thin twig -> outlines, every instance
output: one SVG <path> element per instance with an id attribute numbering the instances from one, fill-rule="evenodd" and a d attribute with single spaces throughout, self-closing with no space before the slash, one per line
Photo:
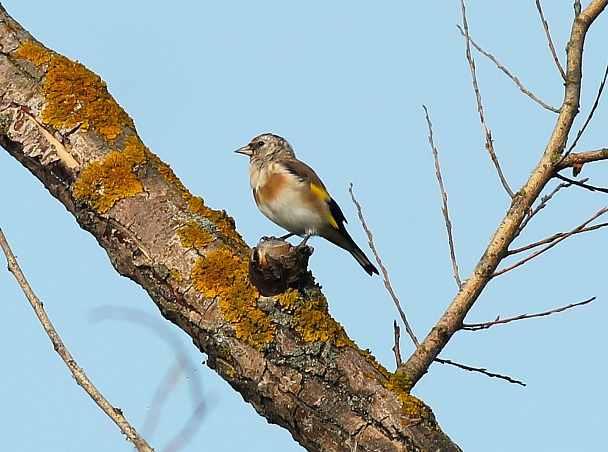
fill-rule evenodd
<path id="1" fill-rule="evenodd" d="M 435 358 L 435 361 L 444 364 L 450 365 L 469 371 L 481 373 L 485 375 L 490 377 L 502 379 L 509 382 L 513 384 L 517 384 L 525 387 L 527 385 L 524 382 L 514 379 L 508 376 L 495 373 L 491 372 L 484 368 L 478 368 L 469 366 L 462 364 L 449 360 L 439 358 Z"/>
<path id="2" fill-rule="evenodd" d="M 550 50 L 556 65 L 560 73 L 563 80 L 566 81 L 566 75 L 564 70 L 560 62 L 558 57 L 550 34 L 548 22 L 546 20 L 543 13 L 541 5 L 540 0 L 536 0 L 536 6 L 540 16 L 541 22 L 543 26 L 546 36 Z"/>
<path id="3" fill-rule="evenodd" d="M 595 214 L 589 219 L 569 232 L 564 234 L 559 238 L 549 244 L 543 248 L 531 254 L 525 258 L 512 265 L 497 271 L 492 275 L 493 278 L 516 268 L 522 265 L 548 250 L 569 237 L 579 232 L 583 229 L 591 222 L 600 216 L 608 212 L 608 208 L 603 208 Z"/>
<path id="4" fill-rule="evenodd" d="M 526 89 L 517 77 L 511 74 L 509 70 L 505 67 L 491 54 L 487 52 L 479 45 L 468 35 L 468 39 L 475 48 L 481 53 L 489 59 L 506 75 L 517 85 L 521 92 L 525 94 L 544 108 L 555 113 L 559 113 L 559 109 L 556 108 L 544 102 L 536 96 L 530 91 Z M 467 38 L 467 36 L 461 27 L 457 25 L 458 29 L 465 38 Z"/>
<path id="5" fill-rule="evenodd" d="M 605 86 L 608 75 L 608 65 L 607 65 L 601 82 L 598 89 L 594 103 L 582 127 L 578 131 L 576 135 L 575 139 L 571 145 L 561 158 L 557 164 L 559 165 L 564 158 L 568 156 L 577 145 L 579 140 L 585 131 L 593 116 L 599 105 L 600 100 Z"/>
<path id="6" fill-rule="evenodd" d="M 43 308 L 43 304 L 34 293 L 21 270 L 1 228 L 0 230 L 0 246 L 3 250 L 8 262 L 8 270 L 13 274 L 34 310 L 55 349 L 70 370 L 74 379 L 89 395 L 93 400 L 117 425 L 128 440 L 132 442 L 138 451 L 154 451 L 128 422 L 120 409 L 113 407 L 109 402 L 98 390 L 88 378 L 82 368 L 80 368 L 65 346 Z"/>
<path id="7" fill-rule="evenodd" d="M 504 324 L 519 320 L 535 318 L 546 316 L 557 313 L 576 307 L 585 305 L 594 301 L 597 297 L 591 297 L 589 299 L 550 310 L 538 313 L 527 315 L 529 314 L 523 314 L 513 317 L 502 319 L 498 316 L 494 321 L 481 323 L 465 324 L 464 323 L 461 329 L 469 331 L 476 331 L 490 328 L 492 326 L 499 324 Z"/>
<path id="8" fill-rule="evenodd" d="M 512 255 L 535 248 L 541 245 L 552 242 L 570 233 L 557 233 L 552 236 L 512 250 L 509 250 L 507 254 L 508 256 Z M 608 226 L 608 223 L 602 223 L 597 225 L 586 227 L 573 233 L 572 235 L 591 231 L 599 229 Z"/>
<path id="9" fill-rule="evenodd" d="M 432 123 L 429 117 L 427 108 L 423 105 L 424 110 L 429 132 L 428 140 L 432 150 L 436 171 L 436 175 L 442 198 L 442 212 L 444 217 L 447 234 L 451 260 L 453 269 L 454 277 L 459 288 L 463 285 L 462 284 L 459 274 L 459 269 L 457 263 L 455 250 L 452 231 L 452 224 L 449 217 L 448 202 L 447 194 L 443 182 L 437 149 L 434 144 Z"/>
<path id="10" fill-rule="evenodd" d="M 486 144 L 485 146 L 493 162 L 501 182 L 504 188 L 511 198 L 514 198 L 514 193 L 510 188 L 503 173 L 494 149 L 491 133 L 487 127 L 483 107 L 482 100 L 477 81 L 475 63 L 470 50 L 470 38 L 464 0 L 460 0 L 462 15 L 464 34 L 466 46 L 466 57 L 469 63 L 472 79 L 473 86 L 476 98 L 480 119 L 486 140 Z"/>
<path id="11" fill-rule="evenodd" d="M 608 189 L 587 184 L 581 181 L 577 181 L 566 177 L 560 174 L 556 173 L 555 176 L 557 178 L 575 185 L 593 192 L 598 191 L 596 192 L 608 193 Z M 584 179 L 587 180 L 589 179 Z"/>
<path id="12" fill-rule="evenodd" d="M 571 186 L 571 183 L 564 182 L 559 184 L 548 194 L 542 197 L 541 201 L 537 207 L 533 209 L 520 225 L 518 231 L 518 236 L 527 225 L 534 216 L 544 208 L 545 208 L 549 200 L 550 200 L 563 188 L 567 188 Z"/>
<path id="13" fill-rule="evenodd" d="M 400 329 L 396 320 L 394 320 L 394 344 L 393 351 L 395 355 L 396 363 L 397 368 L 402 365 L 402 359 L 400 351 Z"/>
<path id="14" fill-rule="evenodd" d="M 373 236 L 367 225 L 363 215 L 361 206 L 354 196 L 353 189 L 353 184 L 351 183 L 349 187 L 349 191 L 352 201 L 356 207 L 359 219 L 366 234 L 367 234 L 369 246 L 373 253 L 383 275 L 383 280 L 385 287 L 389 293 L 399 313 L 408 334 L 416 347 L 419 347 L 419 342 L 409 324 L 402 308 L 400 302 L 395 293 L 390 282 L 388 272 L 383 263 L 377 251 L 374 243 Z"/>

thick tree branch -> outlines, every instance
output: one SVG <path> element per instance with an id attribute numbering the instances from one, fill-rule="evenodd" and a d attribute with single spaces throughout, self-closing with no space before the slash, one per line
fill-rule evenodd
<path id="1" fill-rule="evenodd" d="M 553 131 L 542 156 L 527 182 L 513 199 L 510 208 L 491 239 L 489 244 L 469 278 L 465 282 L 442 317 L 414 353 L 399 369 L 414 385 L 426 373 L 429 367 L 450 340 L 454 333 L 460 329 L 467 314 L 493 275 L 496 269 L 506 255 L 510 244 L 517 235 L 522 221 L 554 173 L 555 156 L 561 155 L 565 148 L 567 139 L 578 111 L 580 99 L 582 72 L 582 59 L 585 37 L 592 23 L 606 7 L 608 0 L 594 0 L 574 20 L 567 49 L 566 73 L 567 77 L 563 103 Z"/>
<path id="2" fill-rule="evenodd" d="M 310 451 L 351 451 L 460 450 L 439 428 L 430 409 L 407 392 L 408 387 L 398 375 L 391 374 L 350 340 L 340 325 L 328 314 L 326 299 L 310 278 L 297 288 L 273 297 L 262 297 L 248 280 L 249 249 L 235 230 L 233 221 L 225 212 L 213 210 L 187 190 L 166 164 L 145 147 L 134 130 L 133 121 L 112 98 L 100 78 L 81 65 L 43 47 L 0 8 L 0 144 L 39 179 L 45 186 L 76 218 L 81 227 L 94 235 L 119 273 L 137 282 L 147 291 L 163 315 L 191 336 L 195 345 L 208 356 L 207 363 L 268 420 L 289 430 L 296 440 Z"/>

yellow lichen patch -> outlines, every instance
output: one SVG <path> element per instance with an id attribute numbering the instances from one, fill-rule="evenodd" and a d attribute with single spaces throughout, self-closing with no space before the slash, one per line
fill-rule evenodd
<path id="1" fill-rule="evenodd" d="M 409 394 L 411 387 L 411 381 L 405 374 L 399 373 L 395 373 L 390 375 L 390 378 L 382 384 L 397 395 L 402 403 L 404 414 L 410 419 L 422 418 L 429 419 L 431 416 L 431 412 L 427 405 L 417 398 Z"/>
<path id="2" fill-rule="evenodd" d="M 188 201 L 189 208 L 191 212 L 206 218 L 216 225 L 223 235 L 231 239 L 240 244 L 245 244 L 241 236 L 236 232 L 234 219 L 227 215 L 225 211 L 217 211 L 206 206 L 203 199 L 197 196 L 187 194 L 183 197 Z"/>
<path id="3" fill-rule="evenodd" d="M 170 271 L 170 277 L 174 280 L 178 282 L 181 282 L 183 279 L 183 277 L 180 271 L 176 268 L 171 268 Z"/>
<path id="4" fill-rule="evenodd" d="M 52 55 L 50 51 L 42 46 L 29 41 L 20 45 L 16 52 L 16 56 L 20 58 L 24 58 L 29 60 L 37 66 L 47 63 L 51 60 Z"/>
<path id="5" fill-rule="evenodd" d="M 209 298 L 219 297 L 219 305 L 226 320 L 236 327 L 236 337 L 258 349 L 262 349 L 266 345 L 274 340 L 276 331 L 269 317 L 257 307 L 258 292 L 250 283 L 248 277 L 248 263 L 240 259 L 228 250 L 221 249 L 207 253 L 205 257 L 197 260 L 191 272 L 191 278 L 194 288 Z"/>
<path id="6" fill-rule="evenodd" d="M 28 59 L 37 65 L 48 63 L 47 71 L 43 90 L 46 102 L 42 115 L 43 122 L 51 125 L 57 129 L 79 126 L 83 132 L 93 130 L 107 140 L 112 140 L 122 133 L 124 127 L 134 128 L 133 121 L 108 92 L 106 84 L 99 77 L 80 63 L 72 61 L 61 55 L 54 55 L 44 47 L 30 42 L 21 45 L 15 55 Z"/>
<path id="7" fill-rule="evenodd" d="M 146 155 L 147 151 L 147 147 L 144 145 L 136 134 L 128 136 L 126 140 L 125 146 L 122 152 L 125 157 L 130 161 L 135 164 L 140 165 L 146 163 L 147 160 Z"/>
<path id="8" fill-rule="evenodd" d="M 201 248 L 212 242 L 213 238 L 211 235 L 194 221 L 189 221 L 186 225 L 179 229 L 177 233 L 183 246 Z"/>
<path id="9" fill-rule="evenodd" d="M 327 301 L 323 295 L 319 295 L 317 299 L 313 301 L 302 303 L 297 307 L 292 320 L 292 326 L 300 335 L 302 339 L 308 342 L 319 341 L 325 342 L 331 338 L 335 346 L 339 347 L 348 345 L 356 346 L 348 337 L 342 326 L 329 315 Z"/>
<path id="10" fill-rule="evenodd" d="M 295 308 L 296 304 L 300 297 L 298 291 L 291 289 L 285 292 L 280 294 L 275 297 L 279 304 L 282 308 L 290 311 Z"/>
<path id="11" fill-rule="evenodd" d="M 74 185 L 74 196 L 78 199 L 85 202 L 99 213 L 104 213 L 113 206 L 119 200 L 127 197 L 131 197 L 143 191 L 142 184 L 133 172 L 133 163 L 119 152 L 114 151 L 107 155 L 103 163 L 95 161 L 89 164 L 83 171 L 80 178 Z"/>

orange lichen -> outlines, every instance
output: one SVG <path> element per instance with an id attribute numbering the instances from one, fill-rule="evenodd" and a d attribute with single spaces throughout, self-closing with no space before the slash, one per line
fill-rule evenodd
<path id="1" fill-rule="evenodd" d="M 245 243 L 241 236 L 236 232 L 234 219 L 227 215 L 225 211 L 220 211 L 209 208 L 204 204 L 204 200 L 200 197 L 191 195 L 188 193 L 183 195 L 184 199 L 186 199 L 188 203 L 190 211 L 195 214 L 200 215 L 210 220 L 220 231 L 223 235 L 233 240 L 239 244 L 245 245 Z"/>
<path id="2" fill-rule="evenodd" d="M 36 44 L 30 41 L 29 41 L 20 45 L 20 46 L 15 53 L 16 57 L 28 59 L 37 66 L 47 63 L 51 60 L 52 55 L 50 51 L 44 47 Z"/>
<path id="3" fill-rule="evenodd" d="M 191 196 L 188 191 L 186 187 L 182 184 L 181 180 L 177 177 L 169 165 L 164 162 L 156 155 L 150 151 L 146 147 L 146 156 L 156 169 L 163 178 L 168 182 L 175 185 L 178 189 L 184 192 L 184 196 Z"/>
<path id="4" fill-rule="evenodd" d="M 110 209 L 119 200 L 127 197 L 131 197 L 143 191 L 143 186 L 133 171 L 133 163 L 118 151 L 113 151 L 104 158 L 103 163 L 95 161 L 86 166 L 82 172 L 80 179 L 74 183 L 74 196 L 78 199 L 85 202 L 92 208 L 98 212 L 103 213 Z"/>
<path id="5" fill-rule="evenodd" d="M 322 294 L 318 294 L 316 299 L 299 304 L 295 311 L 292 321 L 293 328 L 299 333 L 303 340 L 308 342 L 321 341 L 325 342 L 331 338 L 335 346 L 339 347 L 348 345 L 355 346 L 353 342 L 347 335 L 342 326 L 329 315 L 328 306 L 326 299 Z"/>
<path id="6" fill-rule="evenodd" d="M 80 63 L 71 60 L 61 55 L 53 54 L 42 46 L 27 41 L 17 49 L 16 55 L 28 59 L 37 65 L 48 63 L 43 90 L 45 97 L 45 106 L 42 112 L 42 121 L 57 129 L 68 128 L 79 126 L 81 131 L 93 130 L 106 140 L 112 140 L 122 133 L 125 126 L 134 129 L 133 121 L 108 92 L 106 83 L 97 75 Z"/>
<path id="7" fill-rule="evenodd" d="M 197 260 L 191 272 L 191 278 L 194 288 L 209 298 L 219 297 L 219 305 L 226 320 L 235 326 L 237 338 L 260 350 L 267 344 L 274 341 L 276 330 L 267 314 L 257 307 L 258 291 L 250 283 L 248 277 L 248 264 L 226 249 L 220 249 L 206 254 L 205 257 Z"/>
<path id="8" fill-rule="evenodd" d="M 201 248 L 212 242 L 213 238 L 209 233 L 194 221 L 190 221 L 176 232 L 183 246 Z"/>
<path id="9" fill-rule="evenodd" d="M 183 277 L 180 271 L 176 268 L 171 268 L 169 273 L 171 278 L 176 281 L 179 282 L 183 281 Z"/>
<path id="10" fill-rule="evenodd" d="M 412 386 L 409 377 L 402 373 L 395 373 L 390 375 L 390 378 L 382 384 L 397 395 L 402 403 L 404 415 L 410 419 L 422 418 L 431 420 L 432 416 L 430 408 L 419 399 L 411 395 L 409 392 Z"/>
<path id="11" fill-rule="evenodd" d="M 146 146 L 144 145 L 136 134 L 134 134 L 127 137 L 124 148 L 122 152 L 125 157 L 135 165 L 139 165 L 143 164 L 147 162 L 147 152 L 149 152 Z"/>
<path id="12" fill-rule="evenodd" d="M 297 290 L 290 289 L 285 292 L 280 294 L 275 297 L 281 307 L 286 310 L 292 311 L 296 306 L 297 301 L 301 298 Z"/>

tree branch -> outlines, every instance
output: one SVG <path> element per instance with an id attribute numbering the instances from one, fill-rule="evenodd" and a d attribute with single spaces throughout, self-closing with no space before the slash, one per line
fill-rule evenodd
<path id="1" fill-rule="evenodd" d="M 125 418 L 121 410 L 112 406 L 109 402 L 90 380 L 82 368 L 80 368 L 64 344 L 46 313 L 42 303 L 34 293 L 21 270 L 4 234 L 0 228 L 0 245 L 7 259 L 8 269 L 14 276 L 32 307 L 42 326 L 52 343 L 54 348 L 71 372 L 74 379 L 100 408 L 104 411 L 133 445 L 140 451 L 154 451 Z"/>
<path id="2" fill-rule="evenodd" d="M 527 385 L 525 383 L 519 380 L 514 379 L 508 376 L 491 372 L 484 368 L 473 367 L 469 366 L 449 360 L 444 359 L 440 358 L 436 358 L 435 361 L 442 364 L 451 365 L 467 371 L 476 372 L 481 373 L 489 377 L 501 379 L 513 384 L 517 384 L 525 387 Z"/>
<path id="3" fill-rule="evenodd" d="M 460 279 L 452 233 L 452 225 L 449 216 L 448 201 L 442 178 L 438 155 L 438 152 L 434 144 L 432 123 L 429 117 L 427 108 L 423 105 L 429 132 L 428 140 L 432 150 L 436 171 L 436 175 L 442 198 L 442 211 L 444 218 L 448 238 L 448 242 L 454 277 L 459 288 L 463 285 Z"/>
<path id="4" fill-rule="evenodd" d="M 310 276 L 296 289 L 271 297 L 261 296 L 249 280 L 249 248 L 235 229 L 234 220 L 222 211 L 214 210 L 188 191 L 171 169 L 142 143 L 129 116 L 108 93 L 105 83 L 87 68 L 44 47 L 15 22 L 0 5 L 0 144 L 38 179 L 97 240 L 118 272 L 144 287 L 163 315 L 191 336 L 195 345 L 208 356 L 207 363 L 267 420 L 288 429 L 296 441 L 311 451 L 349 451 L 352 444 L 362 451 L 375 450 L 394 451 L 432 449 L 458 452 L 459 448 L 441 431 L 430 408 L 407 392 L 408 386 L 373 359 L 369 352 L 359 349 L 329 313 L 327 300 Z M 213 160 L 213 153 L 198 155 L 205 165 Z"/>
<path id="5" fill-rule="evenodd" d="M 557 55 L 551 36 L 549 29 L 548 23 L 545 19 L 540 1 L 541 0 L 536 0 L 536 5 L 546 36 L 549 47 L 550 50 L 557 68 L 563 80 L 566 81 L 566 75 Z"/>
<path id="6" fill-rule="evenodd" d="M 589 28 L 597 17 L 606 7 L 608 0 L 593 0 L 574 20 L 568 45 L 566 66 L 567 80 L 565 86 L 564 100 L 553 131 L 542 156 L 525 184 L 513 199 L 506 215 L 491 238 L 489 244 L 473 271 L 441 318 L 414 353 L 397 371 L 405 375 L 413 386 L 421 378 L 449 341 L 455 332 L 460 329 L 465 317 L 492 277 L 496 269 L 506 255 L 510 244 L 519 232 L 519 226 L 554 173 L 555 155 L 563 152 L 568 135 L 578 111 L 580 99 L 582 71 L 582 59 L 585 36 Z"/>
<path id="7" fill-rule="evenodd" d="M 502 319 L 498 317 L 493 321 L 489 322 L 466 324 L 463 325 L 462 330 L 473 331 L 487 329 L 494 325 L 510 323 L 511 322 L 520 320 L 536 318 L 546 316 L 557 313 L 576 307 L 585 305 L 594 301 L 597 297 L 593 297 L 586 300 L 539 313 L 531 314 L 523 314 L 513 317 Z"/>

